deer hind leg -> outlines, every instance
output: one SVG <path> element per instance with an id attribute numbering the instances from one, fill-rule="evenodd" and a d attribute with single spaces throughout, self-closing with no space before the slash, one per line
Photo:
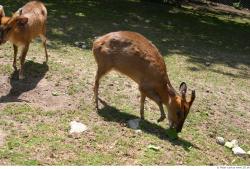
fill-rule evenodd
<path id="1" fill-rule="evenodd" d="M 97 111 L 99 110 L 98 103 L 98 95 L 99 83 L 100 79 L 112 68 L 108 68 L 100 67 L 98 65 L 98 69 L 96 73 L 95 80 L 94 91 L 95 107 Z"/>
<path id="2" fill-rule="evenodd" d="M 17 70 L 16 62 L 17 58 L 18 48 L 17 46 L 13 44 L 14 52 L 14 58 L 13 63 L 13 67 L 15 70 L 16 72 Z"/>
<path id="3" fill-rule="evenodd" d="M 19 74 L 19 79 L 21 80 L 25 78 L 24 75 L 24 64 L 27 53 L 29 48 L 29 44 L 27 44 L 27 46 L 26 44 L 22 50 L 22 52 L 20 58 L 20 66 L 21 64 Z"/>
<path id="4" fill-rule="evenodd" d="M 43 45 L 45 51 L 46 63 L 48 62 L 48 58 L 47 47 L 47 39 L 45 35 L 45 33 L 44 33 L 40 35 L 40 37 L 42 41 Z M 45 31 L 44 30 L 44 32 L 45 32 Z"/>
<path id="5" fill-rule="evenodd" d="M 146 96 L 144 92 L 142 91 L 140 91 L 141 95 L 140 106 L 140 115 L 142 120 L 146 119 L 144 117 L 144 107 Z"/>
<path id="6" fill-rule="evenodd" d="M 162 121 L 166 118 L 166 114 L 165 114 L 161 99 L 160 100 L 160 96 L 153 90 L 149 88 L 142 87 L 141 86 L 140 91 L 143 91 L 146 95 L 148 97 L 156 102 L 159 107 L 161 115 L 160 117 L 157 121 L 157 122 L 161 122 Z"/>

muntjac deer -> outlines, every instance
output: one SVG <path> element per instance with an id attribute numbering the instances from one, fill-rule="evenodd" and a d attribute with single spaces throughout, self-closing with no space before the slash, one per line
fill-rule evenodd
<path id="1" fill-rule="evenodd" d="M 47 11 L 43 3 L 38 1 L 30 1 L 16 12 L 14 13 L 12 17 L 6 17 L 4 14 L 4 10 L 0 8 L 0 20 L 1 24 L 0 29 L 0 44 L 10 41 L 13 45 L 14 49 L 14 57 L 13 66 L 15 70 L 17 70 L 16 63 L 16 59 L 18 50 L 18 46 L 22 48 L 22 51 L 20 57 L 20 64 L 19 79 L 24 79 L 24 64 L 25 60 L 29 47 L 31 41 L 38 36 L 42 39 L 43 45 L 45 50 L 46 62 L 48 61 L 48 57 L 46 43 L 46 35 L 45 37 L 46 31 Z"/>
<path id="2" fill-rule="evenodd" d="M 139 86 L 141 96 L 140 111 L 141 119 L 144 119 L 144 108 L 145 98 L 147 97 L 156 102 L 160 109 L 161 115 L 157 122 L 163 121 L 166 117 L 162 104 L 166 105 L 168 112 L 168 116 L 170 128 L 175 128 L 177 132 L 181 132 L 185 120 L 189 112 L 191 106 L 195 98 L 195 91 L 192 91 L 191 99 L 187 101 L 186 97 L 187 87 L 186 83 L 182 82 L 179 89 L 180 91 L 180 95 L 175 91 L 170 82 L 167 74 L 165 62 L 164 62 L 163 58 L 156 47 L 151 42 L 141 35 L 135 32 L 122 31 L 118 32 L 113 32 L 105 35 L 95 40 L 93 44 L 93 53 L 98 67 L 95 80 L 94 91 L 96 108 L 98 112 L 98 91 L 100 78 L 113 69 L 126 75 L 136 82 Z"/>

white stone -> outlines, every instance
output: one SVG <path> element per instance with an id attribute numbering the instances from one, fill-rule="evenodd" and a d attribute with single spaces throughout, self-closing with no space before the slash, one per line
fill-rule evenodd
<path id="1" fill-rule="evenodd" d="M 71 134 L 76 133 L 81 133 L 87 130 L 87 126 L 81 123 L 75 121 L 71 121 L 73 122 L 70 122 L 70 129 L 69 133 Z"/>
<path id="2" fill-rule="evenodd" d="M 167 40 L 168 39 L 164 38 L 163 37 L 162 42 L 167 42 Z"/>
<path id="3" fill-rule="evenodd" d="M 88 47 L 86 45 L 82 45 L 81 47 L 82 49 L 86 49 Z"/>
<path id="4" fill-rule="evenodd" d="M 159 148 L 161 147 L 150 144 L 149 146 L 148 144 L 148 148 L 153 150 L 158 151 L 161 149 Z"/>
<path id="5" fill-rule="evenodd" d="M 226 141 L 225 146 L 231 149 L 235 147 L 238 147 L 238 141 L 234 139 L 235 140 L 232 140 L 231 142 L 227 142 Z"/>
<path id="6" fill-rule="evenodd" d="M 223 137 L 216 137 L 216 142 L 221 145 L 224 145 L 225 143 L 225 141 Z"/>
<path id="7" fill-rule="evenodd" d="M 243 149 L 237 146 L 238 147 L 234 147 L 232 150 L 235 155 L 245 155 L 246 153 Z"/>
<path id="8" fill-rule="evenodd" d="M 233 148 L 233 144 L 230 142 L 226 142 L 225 145 L 225 147 L 232 149 Z"/>
<path id="9" fill-rule="evenodd" d="M 231 141 L 231 142 L 233 146 L 234 147 L 238 147 L 238 141 L 234 139 L 234 140 Z"/>
<path id="10" fill-rule="evenodd" d="M 128 127 L 134 129 L 138 129 L 139 125 L 139 123 L 141 119 L 131 119 L 133 120 L 129 120 L 128 123 Z"/>
<path id="11" fill-rule="evenodd" d="M 142 132 L 142 130 L 138 129 L 136 130 L 135 131 L 136 134 L 141 134 Z"/>

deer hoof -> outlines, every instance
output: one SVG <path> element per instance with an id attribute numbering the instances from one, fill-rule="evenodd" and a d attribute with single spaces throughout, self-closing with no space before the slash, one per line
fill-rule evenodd
<path id="1" fill-rule="evenodd" d="M 167 116 L 161 116 L 157 121 L 158 123 L 163 121 L 166 117 Z"/>

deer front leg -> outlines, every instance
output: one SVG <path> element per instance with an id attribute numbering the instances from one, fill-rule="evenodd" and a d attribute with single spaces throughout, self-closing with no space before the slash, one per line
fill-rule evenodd
<path id="1" fill-rule="evenodd" d="M 146 95 L 142 92 L 141 93 L 140 107 L 140 115 L 142 120 L 146 119 L 144 117 L 144 107 Z"/>
<path id="2" fill-rule="evenodd" d="M 159 107 L 161 115 L 159 119 L 158 118 L 157 122 L 161 122 L 162 121 L 166 118 L 166 114 L 165 114 L 161 99 L 159 95 L 152 89 L 148 87 L 140 87 L 140 91 L 145 93 L 147 97 L 148 97 L 156 102 Z"/>
<path id="3" fill-rule="evenodd" d="M 13 67 L 15 70 L 16 71 L 17 71 L 16 60 L 17 59 L 18 47 L 17 46 L 13 44 L 14 52 L 14 58 L 13 63 Z"/>
<path id="4" fill-rule="evenodd" d="M 19 74 L 19 79 L 21 80 L 25 78 L 24 75 L 24 64 L 27 53 L 29 48 L 29 44 L 27 44 L 27 46 L 26 44 L 22 50 L 22 52 L 20 58 L 20 66 L 21 64 Z"/>
<path id="5" fill-rule="evenodd" d="M 162 121 L 166 118 L 166 114 L 165 114 L 163 106 L 161 102 L 157 103 L 159 107 L 161 114 L 160 118 L 156 121 L 158 122 L 161 122 Z"/>

